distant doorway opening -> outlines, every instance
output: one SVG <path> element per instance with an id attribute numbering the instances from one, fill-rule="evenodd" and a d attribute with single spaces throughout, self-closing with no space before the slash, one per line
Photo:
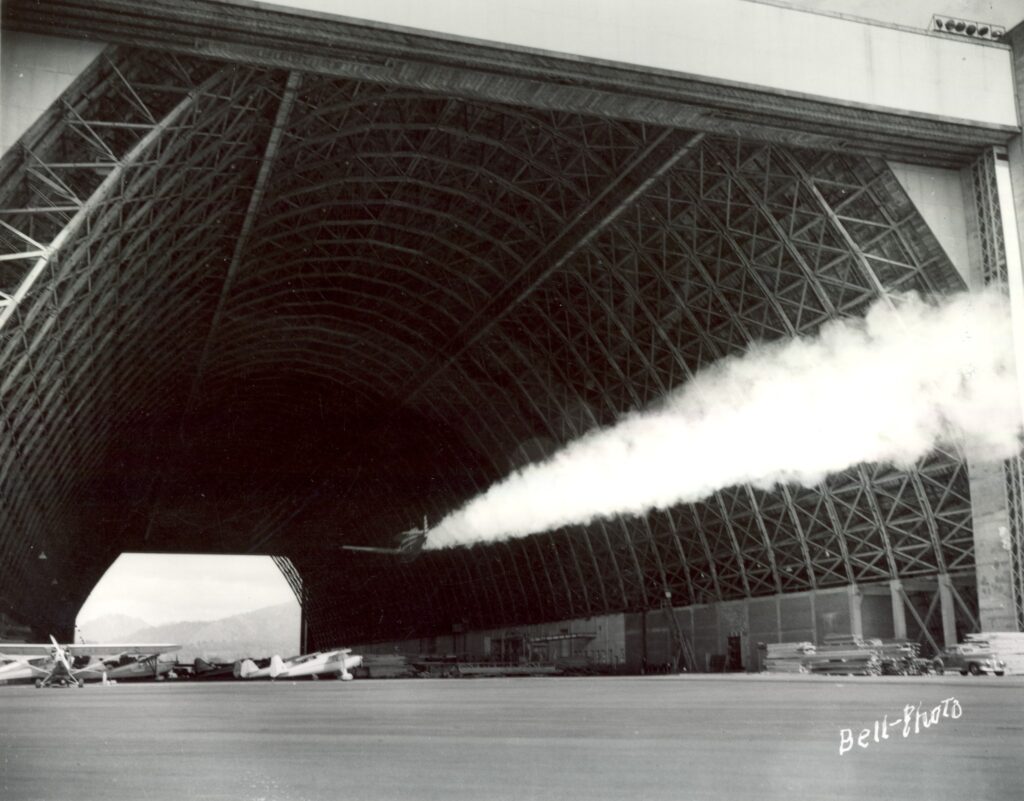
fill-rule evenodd
<path id="1" fill-rule="evenodd" d="M 288 560 L 269 556 L 189 554 L 122 553 L 102 577 L 79 612 L 76 622 L 76 642 L 157 642 L 181 644 L 176 658 L 189 663 L 198 657 L 211 662 L 299 654 L 301 618 L 297 575 Z"/>

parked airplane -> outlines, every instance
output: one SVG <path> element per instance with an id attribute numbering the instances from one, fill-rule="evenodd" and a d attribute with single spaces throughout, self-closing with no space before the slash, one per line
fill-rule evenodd
<path id="1" fill-rule="evenodd" d="M 36 687 L 73 685 L 81 687 L 83 678 L 101 678 L 106 663 L 101 657 L 120 657 L 124 655 L 143 655 L 151 657 L 180 649 L 181 645 L 171 644 L 74 644 L 61 646 L 51 634 L 51 644 L 11 643 L 0 642 L 0 657 L 11 657 L 24 656 L 28 659 L 15 660 L 0 668 L 0 680 L 35 679 Z M 75 667 L 73 663 L 76 657 L 100 657 L 82 667 Z"/>
<path id="2" fill-rule="evenodd" d="M 79 679 L 86 681 L 109 679 L 118 681 L 145 679 L 160 679 L 174 671 L 178 664 L 174 658 L 164 659 L 158 654 L 143 656 L 123 654 L 118 657 L 113 657 L 90 663 L 80 668 L 76 668 Z"/>
<path id="3" fill-rule="evenodd" d="M 22 681 L 35 679 L 45 675 L 52 669 L 53 662 L 49 656 L 26 659 L 19 659 L 5 660 L 4 664 L 0 665 L 0 682 Z"/>
<path id="4" fill-rule="evenodd" d="M 192 677 L 196 680 L 215 680 L 228 679 L 232 678 L 234 665 L 231 663 L 220 663 L 208 662 L 201 657 L 196 657 L 194 661 L 192 672 Z"/>
<path id="5" fill-rule="evenodd" d="M 344 545 L 340 547 L 345 550 L 401 556 L 410 561 L 416 558 L 422 550 L 429 532 L 428 522 L 425 515 L 422 528 L 413 528 L 402 532 L 398 535 L 399 545 L 393 548 L 369 546 Z"/>
<path id="6" fill-rule="evenodd" d="M 317 678 L 322 675 L 332 675 L 344 681 L 353 680 L 350 670 L 362 664 L 362 655 L 352 655 L 351 649 L 340 649 L 333 651 L 315 653 L 283 659 L 278 655 L 274 655 L 267 666 L 259 667 L 251 660 L 244 660 L 237 664 L 235 675 L 240 678 L 249 679 L 265 678 L 280 679 L 310 676 Z"/>

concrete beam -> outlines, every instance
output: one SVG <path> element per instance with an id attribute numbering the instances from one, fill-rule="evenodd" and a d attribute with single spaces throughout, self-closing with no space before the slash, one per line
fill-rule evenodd
<path id="1" fill-rule="evenodd" d="M 899 579 L 894 579 L 889 582 L 889 591 L 891 598 L 894 635 L 895 639 L 905 639 L 907 635 L 906 617 L 903 598 L 903 591 L 901 583 Z"/>
<path id="2" fill-rule="evenodd" d="M 457 0 L 441 14 L 434 4 L 346 3 L 347 17 L 225 0 L 186 0 L 171 4 L 121 0 L 9 0 L 3 6 L 5 26 L 21 30 L 122 43 L 282 69 L 309 72 L 515 104 L 621 118 L 719 134 L 745 136 L 783 144 L 868 154 L 918 163 L 961 167 L 985 145 L 1003 144 L 1019 130 L 1013 96 L 1009 47 L 734 0 L 693 0 L 685 4 L 655 2 L 602 5 L 600 14 L 561 0 L 534 9 L 532 0 L 492 3 Z M 528 18 L 537 38 L 525 37 L 522 22 Z"/>
<path id="3" fill-rule="evenodd" d="M 945 646 L 957 645 L 958 640 L 956 626 L 956 618 L 953 594 L 950 577 L 946 574 L 939 574 L 938 589 L 944 642 Z"/>

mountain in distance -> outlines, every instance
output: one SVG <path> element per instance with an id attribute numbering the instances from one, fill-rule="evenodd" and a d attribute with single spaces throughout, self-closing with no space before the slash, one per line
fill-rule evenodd
<path id="1" fill-rule="evenodd" d="M 245 658 L 257 659 L 277 654 L 286 657 L 299 654 L 299 636 L 301 621 L 300 608 L 296 602 L 281 604 L 212 621 L 185 621 L 140 628 L 131 632 L 125 639 L 138 643 L 152 642 L 181 644 L 182 648 L 171 655 L 183 663 L 192 663 L 197 656 L 211 662 L 231 662 Z"/>
<path id="2" fill-rule="evenodd" d="M 78 635 L 76 639 L 81 642 L 101 642 L 114 643 L 127 641 L 133 633 L 150 625 L 147 621 L 136 617 L 120 614 L 108 614 L 83 623 L 78 628 Z"/>

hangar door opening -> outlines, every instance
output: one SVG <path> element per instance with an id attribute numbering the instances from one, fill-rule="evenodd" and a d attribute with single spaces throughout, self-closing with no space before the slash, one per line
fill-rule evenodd
<path id="1" fill-rule="evenodd" d="M 197 658 L 212 662 L 228 662 L 248 658 L 259 659 L 273 654 L 292 655 L 300 654 L 301 582 L 290 561 L 283 557 L 237 555 L 124 553 L 106 571 L 78 613 L 75 633 L 77 642 L 152 642 L 175 643 L 183 647 L 173 655 L 180 663 L 192 663 Z"/>

